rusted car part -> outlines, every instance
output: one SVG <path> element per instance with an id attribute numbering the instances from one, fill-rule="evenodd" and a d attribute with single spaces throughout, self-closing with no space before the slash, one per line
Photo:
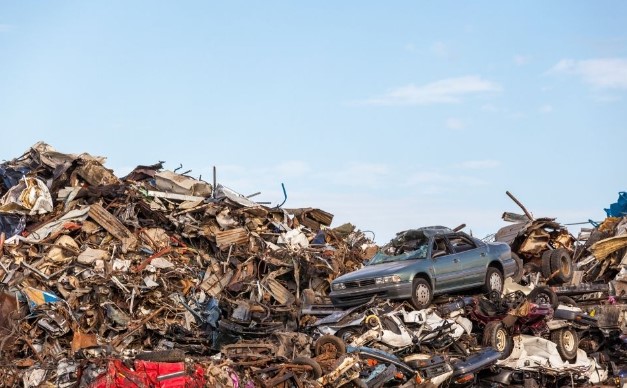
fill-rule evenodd
<path id="1" fill-rule="evenodd" d="M 303 386 L 303 382 L 319 378 L 322 374 L 322 369 L 316 360 L 306 356 L 287 357 L 278 354 L 276 346 L 269 344 L 263 344 L 248 342 L 241 342 L 236 344 L 228 345 L 222 347 L 222 352 L 234 370 L 238 370 L 244 374 L 252 374 L 254 380 L 263 387 L 296 386 Z"/>
<path id="2" fill-rule="evenodd" d="M 516 259 L 522 261 L 524 271 L 520 275 L 532 273 L 541 273 L 545 281 L 554 285 L 568 283 L 573 279 L 574 270 L 572 256 L 574 252 L 576 239 L 564 226 L 556 222 L 554 218 L 534 218 L 520 202 L 508 190 L 506 194 L 524 211 L 525 215 L 519 215 L 505 212 L 502 217 L 504 221 L 514 222 L 514 224 L 501 228 L 495 235 L 495 240 L 509 244 Z M 517 275 L 516 282 L 521 279 Z"/>
<path id="3" fill-rule="evenodd" d="M 264 368 L 252 372 L 255 381 L 263 388 L 296 386 L 297 387 L 303 387 L 305 381 L 314 381 L 322 376 L 322 370 L 320 366 L 315 360 L 309 358 L 299 357 L 285 363 L 275 363 Z"/>
<path id="4" fill-rule="evenodd" d="M 467 309 L 468 316 L 482 331 L 482 342 L 484 346 L 491 346 L 502 353 L 502 358 L 508 358 L 514 349 L 514 337 L 524 333 L 542 337 L 550 337 L 557 345 L 560 356 L 567 361 L 573 360 L 577 355 L 579 336 L 575 328 L 570 324 L 563 321 L 550 323 L 554 315 L 553 307 L 549 304 L 538 304 L 530 302 L 534 295 L 525 296 L 520 290 L 501 297 L 497 294 L 492 294 L 490 299 L 481 297 L 474 299 L 474 303 L 470 303 Z"/>

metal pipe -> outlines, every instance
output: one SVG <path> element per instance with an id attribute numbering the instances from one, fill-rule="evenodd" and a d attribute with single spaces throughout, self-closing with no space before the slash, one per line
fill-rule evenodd
<path id="1" fill-rule="evenodd" d="M 515 196 L 508 191 L 506 191 L 506 194 L 521 208 L 530 221 L 531 221 L 534 219 L 532 215 L 530 213 Z"/>
<path id="2" fill-rule="evenodd" d="M 212 198 L 215 198 L 216 182 L 216 166 L 213 166 L 213 183 Z"/>
<path id="3" fill-rule="evenodd" d="M 284 196 L 284 199 L 282 203 L 276 206 L 276 208 L 279 208 L 283 206 L 287 200 L 287 195 L 284 183 L 281 183 L 282 188 Z"/>

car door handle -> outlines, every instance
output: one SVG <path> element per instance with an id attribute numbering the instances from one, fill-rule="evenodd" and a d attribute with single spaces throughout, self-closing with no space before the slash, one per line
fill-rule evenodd
<path id="1" fill-rule="evenodd" d="M 455 263 L 459 263 L 460 261 L 460 260 L 456 258 L 452 261 Z"/>
<path id="2" fill-rule="evenodd" d="M 486 253 L 485 252 L 481 252 L 480 255 L 481 257 L 485 257 L 486 255 Z"/>

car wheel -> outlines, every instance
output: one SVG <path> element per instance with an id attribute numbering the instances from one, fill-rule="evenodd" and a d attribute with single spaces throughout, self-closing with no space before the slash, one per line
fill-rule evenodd
<path id="1" fill-rule="evenodd" d="M 414 307 L 419 310 L 427 307 L 431 304 L 433 297 L 433 293 L 431 287 L 428 280 L 419 277 L 414 279 L 413 284 L 412 292 L 412 296 L 411 300 Z"/>
<path id="2" fill-rule="evenodd" d="M 314 349 L 316 356 L 328 353 L 332 354 L 334 359 L 340 355 L 346 353 L 346 347 L 344 342 L 342 339 L 332 335 L 327 334 L 322 336 L 316 341 L 314 345 Z"/>
<path id="3" fill-rule="evenodd" d="M 550 250 L 546 250 L 548 251 L 543 252 L 541 262 L 541 268 L 542 276 L 546 279 L 548 280 L 551 276 L 552 273 L 551 268 L 551 255 L 552 251 Z"/>
<path id="4" fill-rule="evenodd" d="M 557 308 L 559 304 L 558 298 L 554 291 L 547 286 L 537 286 L 527 296 L 528 300 L 537 304 L 550 304 L 553 309 Z"/>
<path id="5" fill-rule="evenodd" d="M 516 271 L 511 277 L 513 282 L 516 283 L 520 282 L 522 278 L 524 270 L 523 265 L 523 260 L 515 253 L 513 251 L 511 255 L 516 264 Z"/>
<path id="6" fill-rule="evenodd" d="M 567 283 L 572 280 L 573 274 L 574 272 L 572 260 L 567 250 L 562 248 L 551 251 L 550 259 L 551 263 L 551 271 L 556 272 L 557 270 L 556 276 L 553 277 L 552 281 L 558 284 Z"/>
<path id="7" fill-rule="evenodd" d="M 484 292 L 489 293 L 492 291 L 497 291 L 501 293 L 503 289 L 503 274 L 497 268 L 493 267 L 488 267 L 484 284 Z"/>
<path id="8" fill-rule="evenodd" d="M 557 347 L 558 352 L 564 361 L 572 361 L 576 359 L 579 342 L 579 338 L 577 332 L 569 327 L 558 330 L 551 332 L 551 341 L 555 343 Z"/>
<path id="9" fill-rule="evenodd" d="M 485 326 L 483 334 L 483 346 L 490 346 L 501 353 L 500 360 L 507 358 L 512 353 L 514 344 L 513 343 L 513 339 L 501 321 L 491 321 Z"/>

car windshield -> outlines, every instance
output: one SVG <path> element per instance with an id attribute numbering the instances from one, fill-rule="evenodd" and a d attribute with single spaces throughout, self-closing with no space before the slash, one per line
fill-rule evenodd
<path id="1" fill-rule="evenodd" d="M 368 265 L 374 265 L 383 263 L 408 260 L 413 259 L 425 259 L 427 255 L 429 243 L 429 239 L 422 232 L 413 230 L 414 231 L 401 232 L 393 239 L 381 248 L 369 262 Z"/>

